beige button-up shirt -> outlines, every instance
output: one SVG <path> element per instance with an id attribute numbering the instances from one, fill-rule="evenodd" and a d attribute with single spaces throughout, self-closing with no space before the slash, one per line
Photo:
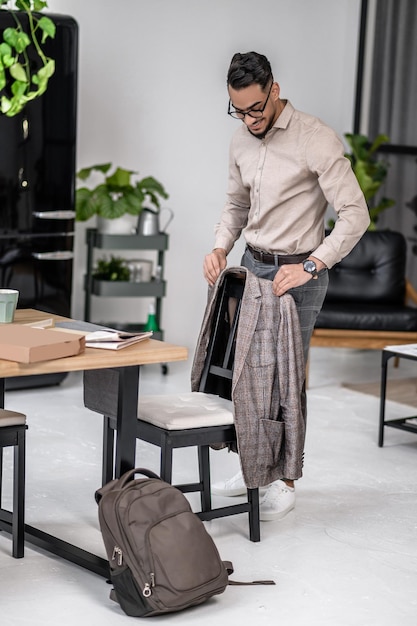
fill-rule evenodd
<path id="1" fill-rule="evenodd" d="M 344 146 L 334 131 L 317 118 L 296 110 L 288 100 L 274 125 L 262 140 L 252 135 L 244 123 L 239 127 L 232 139 L 230 146 L 228 200 L 222 212 L 220 222 L 216 227 L 215 248 L 223 248 L 229 253 L 242 232 L 247 243 L 256 248 L 276 254 L 300 254 L 309 252 L 330 268 L 348 254 L 369 226 L 369 212 L 362 192 L 348 160 L 344 155 Z M 336 225 L 329 236 L 324 237 L 324 217 L 328 204 L 333 207 L 337 215 Z"/>

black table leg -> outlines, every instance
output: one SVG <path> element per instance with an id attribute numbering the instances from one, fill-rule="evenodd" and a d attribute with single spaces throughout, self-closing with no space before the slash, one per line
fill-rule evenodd
<path id="1" fill-rule="evenodd" d="M 387 380 L 387 367 L 389 359 L 394 355 L 382 351 L 381 372 L 380 400 L 379 430 L 378 446 L 383 447 L 384 435 L 385 413 L 386 392 Z"/>
<path id="2" fill-rule="evenodd" d="M 116 444 L 115 473 L 115 478 L 119 477 L 129 470 L 135 468 L 136 446 L 136 435 L 138 403 L 139 373 L 140 369 L 139 366 L 131 366 L 118 369 L 119 375 L 117 417 Z"/>
<path id="3" fill-rule="evenodd" d="M 2 408 L 4 409 L 5 389 L 5 380 L 4 378 L 0 378 L 0 408 Z"/>
<path id="4" fill-rule="evenodd" d="M 119 374 L 119 383 L 117 409 L 117 427 L 115 473 L 117 478 L 135 466 L 136 446 L 136 433 L 139 375 L 140 366 L 129 366 L 116 369 Z M 32 526 L 25 524 L 25 540 L 28 542 L 99 575 L 108 578 L 109 574 L 109 566 L 108 561 Z M 0 529 L 12 533 L 11 518 L 4 519 L 0 514 Z M 0 379 L 0 407 L 4 407 L 4 379 Z"/>

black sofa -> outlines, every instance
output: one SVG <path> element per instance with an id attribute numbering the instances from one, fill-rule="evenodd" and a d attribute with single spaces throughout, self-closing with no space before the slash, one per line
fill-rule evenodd
<path id="1" fill-rule="evenodd" d="M 329 287 L 322 310 L 318 316 L 310 345 L 317 346 L 374 349 L 381 349 L 387 345 L 411 343 L 417 343 L 417 307 L 409 306 L 408 302 L 417 304 L 417 293 L 406 278 L 406 241 L 402 233 L 386 230 L 382 231 L 367 231 L 349 255 L 329 271 Z"/>

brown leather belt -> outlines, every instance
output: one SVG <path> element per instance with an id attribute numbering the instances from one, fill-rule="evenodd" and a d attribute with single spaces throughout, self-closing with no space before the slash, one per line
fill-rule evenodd
<path id="1" fill-rule="evenodd" d="M 260 250 L 255 249 L 248 244 L 247 243 L 247 248 L 255 260 L 262 262 L 266 264 L 274 265 L 279 266 L 287 264 L 293 264 L 300 263 L 306 259 L 307 259 L 311 252 L 307 252 L 302 254 L 290 255 L 280 255 L 268 253 Z"/>

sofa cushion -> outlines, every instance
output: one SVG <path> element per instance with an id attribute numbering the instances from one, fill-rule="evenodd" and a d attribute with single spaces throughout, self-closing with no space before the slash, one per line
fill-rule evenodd
<path id="1" fill-rule="evenodd" d="M 315 327 L 318 328 L 383 331 L 391 331 L 410 332 L 417 331 L 417 309 L 410 307 L 395 307 L 384 305 L 374 305 L 359 302 L 344 304 L 336 302 L 330 302 L 325 305 L 319 315 L 316 322 Z"/>
<path id="2" fill-rule="evenodd" d="M 403 306 L 405 298 L 406 240 L 400 232 L 388 231 L 367 231 L 351 252 L 338 264 L 329 270 L 329 285 L 325 301 L 325 308 L 329 302 L 349 303 L 357 305 L 360 301 L 371 305 L 382 304 Z"/>

